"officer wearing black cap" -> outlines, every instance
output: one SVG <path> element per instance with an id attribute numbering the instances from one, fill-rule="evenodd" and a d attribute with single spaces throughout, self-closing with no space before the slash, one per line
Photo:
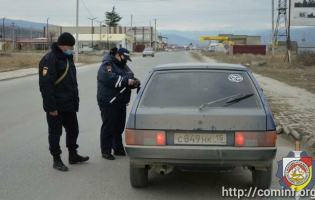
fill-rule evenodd
<path id="1" fill-rule="evenodd" d="M 69 151 L 69 164 L 74 164 L 87 161 L 89 157 L 80 156 L 77 152 L 78 145 L 77 140 L 79 132 L 77 114 L 79 107 L 78 85 L 76 75 L 76 68 L 73 59 L 72 51 L 75 44 L 75 38 L 70 33 L 64 32 L 58 38 L 57 42 L 52 43 L 50 52 L 45 55 L 41 60 L 39 64 L 39 84 L 40 90 L 43 100 L 43 108 L 46 113 L 46 115 L 48 126 L 48 134 L 49 148 L 50 152 L 53 157 L 53 168 L 62 171 L 68 171 L 68 169 L 61 160 L 60 138 L 62 134 L 62 127 L 64 127 L 66 132 L 66 145 Z"/>
<path id="2" fill-rule="evenodd" d="M 101 113 L 102 120 L 101 133 L 101 149 L 102 157 L 109 160 L 115 160 L 115 158 L 112 154 L 112 148 L 114 151 L 114 155 L 120 156 L 124 156 L 126 155 L 122 141 L 122 134 L 125 128 L 126 114 L 126 107 L 129 103 L 132 89 L 138 88 L 140 86 L 140 82 L 134 75 L 130 68 L 126 64 L 127 60 L 131 61 L 129 51 L 124 48 L 116 49 L 118 48 L 112 48 L 110 52 L 104 58 L 98 71 L 97 82 L 97 98 Z"/>

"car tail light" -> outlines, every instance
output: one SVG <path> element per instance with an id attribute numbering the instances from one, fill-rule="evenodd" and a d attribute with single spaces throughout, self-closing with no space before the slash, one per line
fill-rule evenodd
<path id="1" fill-rule="evenodd" d="M 235 146 L 244 146 L 244 134 L 240 133 L 236 133 L 235 136 Z"/>
<path id="2" fill-rule="evenodd" d="M 137 145 L 156 146 L 165 146 L 166 144 L 165 131 L 149 130 L 138 130 L 126 129 L 125 132 L 125 140 L 127 145 Z"/>
<path id="3" fill-rule="evenodd" d="M 166 145 L 165 144 L 165 133 L 163 133 L 159 132 L 158 134 L 157 132 L 157 139 L 156 137 L 157 145 L 162 146 Z"/>
<path id="4" fill-rule="evenodd" d="M 236 132 L 235 135 L 235 146 L 238 147 L 272 147 L 276 146 L 276 131 L 268 131 L 264 132 Z"/>

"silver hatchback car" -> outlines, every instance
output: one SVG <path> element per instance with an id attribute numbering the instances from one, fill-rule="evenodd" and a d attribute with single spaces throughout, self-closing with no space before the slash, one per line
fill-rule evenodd
<path id="1" fill-rule="evenodd" d="M 157 66 L 150 72 L 140 91 L 134 103 L 126 126 L 125 137 L 126 144 L 125 148 L 130 160 L 130 182 L 133 187 L 145 187 L 148 182 L 148 171 L 153 170 L 158 173 L 163 174 L 171 172 L 175 167 L 187 171 L 228 171 L 240 166 L 251 170 L 253 185 L 259 188 L 266 189 L 270 187 L 272 176 L 272 163 L 277 151 L 276 144 L 276 128 L 273 117 L 262 90 L 249 69 L 241 65 L 197 63 L 184 64 L 170 64 Z"/>
<path id="2" fill-rule="evenodd" d="M 154 57 L 155 56 L 155 52 L 153 48 L 151 47 L 146 47 L 143 52 L 143 57 L 150 56 Z"/>

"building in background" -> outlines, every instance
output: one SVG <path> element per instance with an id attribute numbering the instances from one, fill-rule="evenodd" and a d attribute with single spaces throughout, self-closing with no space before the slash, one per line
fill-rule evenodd
<path id="1" fill-rule="evenodd" d="M 103 26 L 79 26 L 78 29 L 79 35 L 85 35 L 84 44 L 80 44 L 80 42 L 83 38 L 79 40 L 79 46 L 90 46 L 92 49 L 92 35 L 93 33 L 93 46 L 102 38 L 107 40 L 107 36 L 121 35 L 125 35 L 120 43 L 115 40 L 112 44 L 108 43 L 101 42 L 100 48 L 104 50 L 108 50 L 112 46 L 119 43 L 121 46 L 131 50 L 131 46 L 133 46 L 133 50 L 138 50 L 137 46 L 139 45 L 147 47 L 154 47 L 155 43 L 157 44 L 157 48 L 160 49 L 162 48 L 162 37 L 155 34 L 157 33 L 153 27 L 149 26 L 136 26 L 132 28 L 132 30 L 130 26 L 111 27 Z M 73 35 L 77 35 L 75 26 L 65 26 L 63 27 L 48 27 L 44 27 L 44 35 L 48 34 L 48 38 L 58 38 L 60 34 L 64 32 L 68 32 Z M 127 41 L 133 42 L 133 45 L 129 45 Z M 94 43 L 95 39 L 96 43 Z"/>
<path id="2" fill-rule="evenodd" d="M 225 34 L 219 34 L 219 37 L 228 37 L 229 42 L 230 41 L 233 41 L 235 45 L 261 45 L 261 36 L 255 36 L 241 35 Z"/>
<path id="3" fill-rule="evenodd" d="M 121 48 L 122 47 L 129 49 L 131 49 L 131 37 L 125 34 L 79 34 L 78 37 L 78 42 L 76 42 L 76 46 L 78 43 L 79 47 L 79 52 L 81 53 L 85 52 L 92 51 L 92 49 L 99 50 L 110 49 L 113 47 Z M 76 34 L 72 35 L 76 38 Z M 93 44 L 93 49 L 92 47 Z"/>

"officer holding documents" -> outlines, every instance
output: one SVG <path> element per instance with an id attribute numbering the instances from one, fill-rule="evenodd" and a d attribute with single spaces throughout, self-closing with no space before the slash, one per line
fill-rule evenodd
<path id="1" fill-rule="evenodd" d="M 126 155 L 122 141 L 122 134 L 125 128 L 126 116 L 126 107 L 129 103 L 132 89 L 138 88 L 140 86 L 140 82 L 134 75 L 131 69 L 126 64 L 127 60 L 131 61 L 129 51 L 124 48 L 116 49 L 118 48 L 112 48 L 110 52 L 105 56 L 99 69 L 97 79 L 97 100 L 100 108 L 102 120 L 100 139 L 102 157 L 108 160 L 115 160 L 115 158 L 112 154 L 112 148 L 114 151 L 114 155 L 119 156 L 124 156 Z"/>
<path id="2" fill-rule="evenodd" d="M 69 154 L 68 160 L 70 164 L 74 164 L 87 161 L 90 158 L 81 156 L 76 152 L 78 147 L 77 140 L 79 132 L 77 114 L 79 107 L 79 102 L 78 87 L 76 75 L 76 68 L 73 59 L 72 51 L 75 44 L 75 38 L 70 33 L 64 32 L 59 36 L 58 41 L 51 44 L 51 51 L 42 58 L 39 64 L 39 86 L 43 101 L 43 108 L 46 113 L 46 115 L 48 126 L 48 134 L 49 148 L 50 152 L 53 157 L 53 168 L 62 171 L 68 171 L 68 169 L 61 160 L 60 138 L 62 134 L 62 128 L 64 127 L 66 134 L 66 147 L 68 148 Z"/>

